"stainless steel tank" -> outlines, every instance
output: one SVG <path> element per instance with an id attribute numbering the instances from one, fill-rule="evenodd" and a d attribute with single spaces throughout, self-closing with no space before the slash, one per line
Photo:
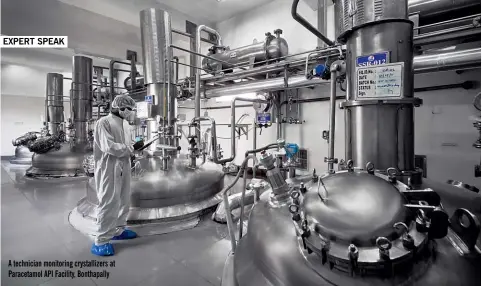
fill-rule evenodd
<path id="1" fill-rule="evenodd" d="M 85 178 L 85 174 L 83 170 L 82 164 L 85 154 L 80 152 L 72 152 L 71 146 L 68 142 L 64 142 L 61 146 L 59 150 L 52 150 L 43 154 L 34 153 L 32 160 L 32 167 L 27 170 L 25 177 L 39 179 L 48 179 L 69 177 L 74 178 Z"/>
<path id="2" fill-rule="evenodd" d="M 215 46 L 211 48 L 208 56 L 215 59 L 203 58 L 203 68 L 206 72 L 213 73 L 222 70 L 228 69 L 235 65 L 243 63 L 253 65 L 255 65 L 260 62 L 264 62 L 271 59 L 276 59 L 288 55 L 288 44 L 285 39 L 281 37 L 282 31 L 278 29 L 274 31 L 276 36 L 274 36 L 270 33 L 266 33 L 266 37 L 264 41 L 256 42 L 250 45 L 237 48 L 232 50 L 228 47 L 224 47 Z"/>
<path id="3" fill-rule="evenodd" d="M 156 135 L 157 130 L 153 127 L 161 123 L 159 127 L 165 130 L 170 135 L 174 135 L 173 127 L 176 119 L 175 115 L 176 107 L 176 89 L 174 84 L 172 56 L 172 50 L 170 46 L 172 42 L 171 23 L 171 19 L 168 12 L 158 9 L 151 8 L 140 11 L 141 38 L 142 42 L 145 84 L 147 88 L 147 96 L 151 96 L 151 100 L 148 104 L 148 113 L 147 118 L 149 129 L 148 140 L 150 140 Z M 174 146 L 176 140 L 173 137 L 161 139 L 160 143 L 172 146 Z M 154 150 L 155 144 L 151 149 Z"/>
<path id="4" fill-rule="evenodd" d="M 59 74 L 49 73 L 47 76 L 47 86 L 46 91 L 47 101 L 46 116 L 51 138 L 55 138 L 57 146 L 44 153 L 35 153 L 32 158 L 32 167 L 27 170 L 25 177 L 35 179 L 72 178 L 86 179 L 83 167 L 83 162 L 89 142 L 88 134 L 89 126 L 89 122 L 92 117 L 92 59 L 82 56 L 73 56 L 73 64 L 72 81 L 70 98 L 72 119 L 75 130 L 74 139 L 72 142 L 67 142 L 62 129 L 63 117 L 63 77 Z"/>
<path id="5" fill-rule="evenodd" d="M 47 73 L 46 94 L 47 112 L 46 119 L 47 123 L 50 134 L 54 135 L 58 135 L 62 128 L 65 121 L 64 116 L 64 109 L 63 86 L 63 75 L 56 73 Z"/>
<path id="6" fill-rule="evenodd" d="M 88 122 L 92 117 L 92 106 L 93 102 L 92 93 L 92 59 L 84 56 L 74 56 L 73 59 L 72 88 L 71 92 L 72 110 L 72 118 L 75 130 L 75 145 L 80 146 L 86 145 L 88 142 Z"/>
<path id="7" fill-rule="evenodd" d="M 387 176 L 359 171 L 341 171 L 322 179 L 324 185 L 320 186 L 318 182 L 309 177 L 288 179 L 294 198 L 289 206 L 273 207 L 271 191 L 264 193 L 251 211 L 247 233 L 238 244 L 235 254 L 227 258 L 222 286 L 234 285 L 364 285 L 480 285 L 480 256 L 472 254 L 461 254 L 452 242 L 458 238 L 450 229 L 446 237 L 434 240 L 429 233 L 418 226 L 407 206 L 407 197 L 401 194 L 409 187 L 401 183 L 391 184 Z M 474 194 L 468 197 L 445 187 L 435 189 L 442 194 L 451 193 L 451 199 L 457 198 L 458 207 L 470 207 L 480 215 L 480 207 L 473 202 L 481 199 Z M 457 209 L 452 201 L 441 195 L 445 209 L 452 215 L 448 209 Z M 328 192 L 327 200 L 323 201 L 320 196 L 320 187 Z M 293 194 L 301 192 L 300 183 L 304 183 L 303 196 Z M 400 222 L 407 225 L 408 231 L 403 226 Z"/>
<path id="8" fill-rule="evenodd" d="M 140 166 L 134 170 L 131 185 L 131 206 L 128 218 L 128 226 L 137 231 L 139 235 L 146 235 L 161 234 L 195 227 L 199 221 L 199 216 L 201 212 L 218 204 L 221 200 L 220 190 L 224 187 L 224 173 L 221 166 L 208 162 L 195 169 L 189 168 L 189 160 L 175 159 L 169 171 L 161 171 L 162 160 L 158 158 L 145 158 L 140 161 Z M 94 223 L 96 217 L 97 195 L 95 188 L 95 180 L 91 179 L 87 186 L 86 196 L 79 203 L 69 216 L 70 223 L 77 229 L 86 234 L 92 235 L 96 232 Z"/>
<path id="9" fill-rule="evenodd" d="M 395 167 L 402 171 L 414 171 L 413 106 L 421 104 L 421 100 L 413 98 L 413 54 L 412 50 L 413 24 L 408 18 L 406 1 L 392 0 L 384 1 L 335 1 L 335 8 L 337 23 L 337 36 L 339 41 L 347 45 L 346 67 L 347 79 L 347 95 L 348 101 L 341 103 L 345 111 L 346 137 L 351 139 L 346 141 L 346 158 L 352 159 L 356 167 L 363 168 L 368 162 L 372 162 L 380 170 L 385 170 L 390 167 Z M 385 71 L 376 67 L 382 64 L 390 71 Z M 378 73 L 391 78 L 379 79 Z M 382 85 L 376 83 L 386 81 Z"/>
<path id="10" fill-rule="evenodd" d="M 15 157 L 8 161 L 12 164 L 25 165 L 30 165 L 32 161 L 33 152 L 28 149 L 29 144 L 37 139 L 39 134 L 35 132 L 29 132 L 13 140 L 11 145 L 16 146 L 15 153 Z"/>
<path id="11" fill-rule="evenodd" d="M 20 145 L 15 148 L 15 157 L 8 161 L 12 164 L 26 165 L 30 165 L 32 162 L 32 157 L 34 153 L 29 151 L 28 147 L 24 146 L 25 145 Z"/>
<path id="12" fill-rule="evenodd" d="M 412 23 L 407 20 L 407 1 L 393 0 L 335 0 L 336 17 L 338 21 L 338 41 L 347 45 L 346 71 L 347 99 L 341 106 L 346 109 L 346 158 L 349 162 L 338 172 L 288 179 L 285 187 L 268 176 L 272 190 L 264 193 L 250 212 L 247 234 L 233 245 L 234 252 L 227 257 L 222 286 L 321 285 L 480 285 L 480 240 L 480 194 L 461 191 L 447 185 L 441 186 L 426 181 L 410 180 L 405 184 L 401 180 L 405 174 L 414 170 L 413 139 L 413 107 L 421 102 L 413 97 L 412 36 Z M 281 200 L 280 190 L 291 197 L 287 200 Z"/>
<path id="13" fill-rule="evenodd" d="M 149 99 L 143 102 L 149 106 L 146 120 L 148 141 L 156 136 L 160 136 L 160 140 L 151 145 L 150 149 L 143 152 L 146 156 L 137 160 L 132 170 L 133 178 L 131 184 L 131 206 L 128 218 L 128 223 L 131 228 L 135 228 L 139 235 L 158 234 L 195 227 L 199 221 L 199 214 L 204 210 L 214 206 L 222 200 L 220 192 L 224 185 L 224 174 L 222 167 L 210 162 L 199 162 L 197 169 L 189 167 L 189 161 L 178 156 L 178 143 L 176 123 L 176 97 L 173 76 L 172 51 L 170 47 L 171 39 L 171 25 L 169 13 L 159 9 L 147 9 L 140 12 L 145 82 Z M 93 178 L 87 186 L 86 197 L 81 200 L 69 216 L 70 223 L 77 229 L 86 234 L 95 234 L 97 195 Z M 86 170 L 92 169 L 92 163 L 86 162 Z"/>

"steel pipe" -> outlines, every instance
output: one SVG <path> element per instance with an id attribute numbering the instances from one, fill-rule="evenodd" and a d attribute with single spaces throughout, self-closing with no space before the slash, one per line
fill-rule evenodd
<path id="1" fill-rule="evenodd" d="M 120 69 L 115 69 L 114 67 L 116 63 L 119 64 L 130 65 L 130 63 L 126 63 L 121 61 L 113 60 L 111 60 L 109 64 L 109 91 L 110 89 L 109 96 L 109 100 L 110 104 L 109 107 L 110 111 L 112 109 L 111 104 L 113 100 L 113 95 L 115 94 L 114 77 L 114 71 Z M 124 71 L 128 72 L 127 70 L 122 70 L 120 71 Z"/>
<path id="2" fill-rule="evenodd" d="M 222 38 L 220 34 L 215 30 L 211 28 L 204 25 L 199 25 L 196 30 L 196 40 L 195 38 L 196 52 L 197 54 L 201 54 L 201 32 L 204 31 L 215 34 L 217 38 L 217 43 L 220 47 L 222 44 Z M 196 68 L 195 81 L 195 113 L 194 117 L 200 117 L 201 101 L 201 92 L 200 88 L 201 82 L 200 83 L 201 70 Z M 196 58 L 196 66 L 200 68 L 202 67 L 202 58 L 198 55 Z M 196 140 L 200 141 L 200 136 L 201 134 L 199 129 L 195 129 L 195 134 L 197 139 Z"/>
<path id="3" fill-rule="evenodd" d="M 327 83 L 327 81 L 322 79 L 316 78 L 312 79 L 308 79 L 304 75 L 289 77 L 285 87 L 285 81 L 282 77 L 263 80 L 244 82 L 216 88 L 208 89 L 204 92 L 206 98 L 213 98 L 222 96 L 227 95 L 242 94 L 255 92 L 262 91 L 272 91 L 289 89 L 298 88 L 317 85 Z"/>
<path id="4" fill-rule="evenodd" d="M 213 98 L 228 95 L 250 93 L 262 91 L 270 91 L 283 90 L 293 88 L 299 88 L 326 84 L 328 81 L 317 78 L 308 79 L 304 75 L 300 76 L 293 76 L 288 79 L 288 85 L 285 87 L 285 82 L 283 77 L 269 79 L 237 83 L 231 85 L 220 87 L 207 89 L 203 92 L 206 98 Z M 480 48 L 471 49 L 430 55 L 423 55 L 414 57 L 414 69 L 415 73 L 426 73 L 435 71 L 455 69 L 459 68 L 461 69 L 480 66 L 481 56 L 481 52 Z"/>
<path id="5" fill-rule="evenodd" d="M 452 12 L 455 10 L 477 5 L 477 4 L 481 4 L 479 0 L 437 0 L 433 1 L 421 0 L 408 0 L 408 8 L 409 14 L 418 14 L 423 17 L 436 15 L 451 11 Z"/>
<path id="6" fill-rule="evenodd" d="M 433 44 L 441 42 L 445 42 L 447 41 L 461 39 L 465 39 L 468 37 L 475 35 L 479 35 L 480 39 L 480 27 L 476 27 L 471 24 L 459 26 L 442 30 L 426 33 L 421 34 L 414 37 L 413 41 L 415 46 Z"/>
<path id="7" fill-rule="evenodd" d="M 247 165 L 248 160 L 253 160 L 253 166 L 255 166 L 259 163 L 255 155 L 250 155 L 246 157 L 242 163 L 240 168 L 235 178 L 232 183 L 222 190 L 223 200 L 227 216 L 226 217 L 228 228 L 228 232 L 230 236 L 230 239 L 232 248 L 232 252 L 235 252 L 237 244 L 234 229 L 234 223 L 230 214 L 228 194 L 227 194 L 230 189 L 236 184 Z"/>
<path id="8" fill-rule="evenodd" d="M 334 42 L 329 39 L 320 32 L 314 27 L 305 19 L 298 14 L 297 11 L 297 7 L 299 3 L 299 0 L 294 0 L 292 6 L 291 14 L 293 18 L 294 19 L 303 26 L 329 46 L 333 46 Z"/>
<path id="9" fill-rule="evenodd" d="M 338 66 L 339 65 L 335 64 L 331 68 L 331 73 L 330 86 L 331 90 L 330 95 L 330 109 L 329 114 L 330 112 L 329 125 L 329 134 L 328 155 L 328 173 L 335 173 L 334 166 L 334 158 L 335 136 L 335 131 L 336 109 L 336 81 Z"/>
<path id="10" fill-rule="evenodd" d="M 429 55 L 423 55 L 414 57 L 413 65 L 415 73 L 425 73 L 437 71 L 441 71 L 455 69 L 464 69 L 469 68 L 476 67 L 480 66 L 481 58 L 481 47 L 477 48 L 437 54 Z"/>

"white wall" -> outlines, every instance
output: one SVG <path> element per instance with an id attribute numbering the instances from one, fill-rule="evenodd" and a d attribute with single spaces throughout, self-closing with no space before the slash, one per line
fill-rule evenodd
<path id="1" fill-rule="evenodd" d="M 276 29 L 283 29 L 282 37 L 286 39 L 289 45 L 289 53 L 295 53 L 315 48 L 317 44 L 317 38 L 293 19 L 291 16 L 291 10 L 292 0 L 277 0 L 227 20 L 221 22 L 216 25 L 217 29 L 223 37 L 223 44 L 234 48 L 252 44 L 254 39 L 262 42 L 265 37 L 265 32 L 272 32 Z M 317 12 L 312 10 L 302 0 L 298 7 L 298 12 L 314 26 L 317 27 Z"/>
<path id="2" fill-rule="evenodd" d="M 481 184 L 480 178 L 474 178 L 474 164 L 480 164 L 480 150 L 472 146 L 479 136 L 478 132 L 473 126 L 473 117 L 481 114 L 473 106 L 474 97 L 480 90 L 480 80 L 481 76 L 480 69 L 457 74 L 453 72 L 443 72 L 416 76 L 415 82 L 416 87 L 436 85 L 458 83 L 469 80 L 477 82 L 477 88 L 472 90 L 454 89 L 417 93 L 416 96 L 424 100 L 423 105 L 415 109 L 415 154 L 427 155 L 428 173 L 429 178 L 442 182 L 452 179 L 459 180 L 465 183 L 477 186 L 480 190 Z"/>
<path id="3" fill-rule="evenodd" d="M 424 100 L 424 104 L 415 110 L 415 153 L 427 156 L 429 178 L 441 182 L 451 179 L 460 180 L 480 188 L 480 179 L 474 177 L 474 165 L 480 163 L 480 150 L 471 147 L 478 137 L 478 132 L 472 125 L 471 115 L 478 114 L 472 106 L 473 97 L 480 91 L 480 69 L 457 74 L 453 71 L 424 75 L 416 75 L 415 86 L 420 87 L 457 83 L 468 80 L 477 81 L 477 88 L 472 90 L 454 89 L 425 92 L 416 95 Z M 224 39 L 224 44 L 234 48 L 252 43 L 254 38 L 262 40 L 265 32 L 281 28 L 290 48 L 290 54 L 311 49 L 317 46 L 317 38 L 291 18 L 290 11 L 292 0 L 278 0 L 217 24 L 217 27 Z M 316 168 L 319 173 L 328 169 L 322 159 L 327 156 L 328 144 L 322 138 L 322 131 L 328 129 L 328 102 L 301 104 L 301 119 L 305 121 L 302 125 L 283 124 L 283 136 L 287 142 L 293 142 L 308 150 L 309 168 Z M 335 156 L 339 159 L 345 159 L 344 124 L 344 114 L 342 110 L 336 110 Z M 244 156 L 244 152 L 252 147 L 252 133 L 248 138 L 242 137 L 237 142 L 237 156 L 234 163 L 240 164 Z M 263 130 L 262 135 L 258 136 L 257 146 L 274 142 L 276 138 L 276 126 Z M 317 22 L 317 12 L 310 9 L 302 0 L 299 5 L 299 13 L 315 26 Z M 314 89 L 303 89 L 300 93 L 303 98 L 328 96 L 328 86 L 324 86 Z M 208 110 L 209 116 L 213 116 L 217 123 L 229 123 L 230 110 L 226 109 Z M 219 140 L 226 157 L 230 156 L 230 147 L 229 140 Z M 228 127 L 218 127 L 218 137 L 230 137 Z M 246 112 L 254 116 L 253 108 L 237 108 L 237 118 Z M 188 119 L 193 117 L 193 110 L 179 109 L 179 113 L 186 113 Z M 328 28 L 328 37 L 334 39 L 334 26 Z M 210 99 L 203 106 L 221 106 Z M 329 10 L 329 23 L 333 18 L 333 5 Z M 192 106 L 192 102 L 182 104 Z M 252 122 L 246 118 L 244 122 Z"/>

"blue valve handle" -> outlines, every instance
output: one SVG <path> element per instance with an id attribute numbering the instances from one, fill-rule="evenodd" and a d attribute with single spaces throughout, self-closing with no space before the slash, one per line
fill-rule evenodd
<path id="1" fill-rule="evenodd" d="M 287 145 L 286 143 L 284 148 L 286 153 L 286 157 L 289 159 L 290 159 L 297 154 L 299 150 L 299 146 L 297 144 L 293 143 L 288 143 Z"/>

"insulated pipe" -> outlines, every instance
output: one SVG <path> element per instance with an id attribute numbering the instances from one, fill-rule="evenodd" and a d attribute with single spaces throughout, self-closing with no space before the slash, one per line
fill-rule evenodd
<path id="1" fill-rule="evenodd" d="M 306 20 L 297 13 L 297 7 L 299 3 L 299 0 L 294 0 L 292 6 L 291 14 L 293 18 L 294 19 L 307 29 L 316 36 L 329 46 L 333 46 L 334 42 L 330 40 L 326 37 L 314 27 Z"/>
<path id="2" fill-rule="evenodd" d="M 415 73 L 425 73 L 437 71 L 442 71 L 454 69 L 464 69 L 469 68 L 476 67 L 480 66 L 481 58 L 481 48 L 476 48 L 470 49 L 431 55 L 423 55 L 414 57 L 413 64 L 414 69 Z"/>

